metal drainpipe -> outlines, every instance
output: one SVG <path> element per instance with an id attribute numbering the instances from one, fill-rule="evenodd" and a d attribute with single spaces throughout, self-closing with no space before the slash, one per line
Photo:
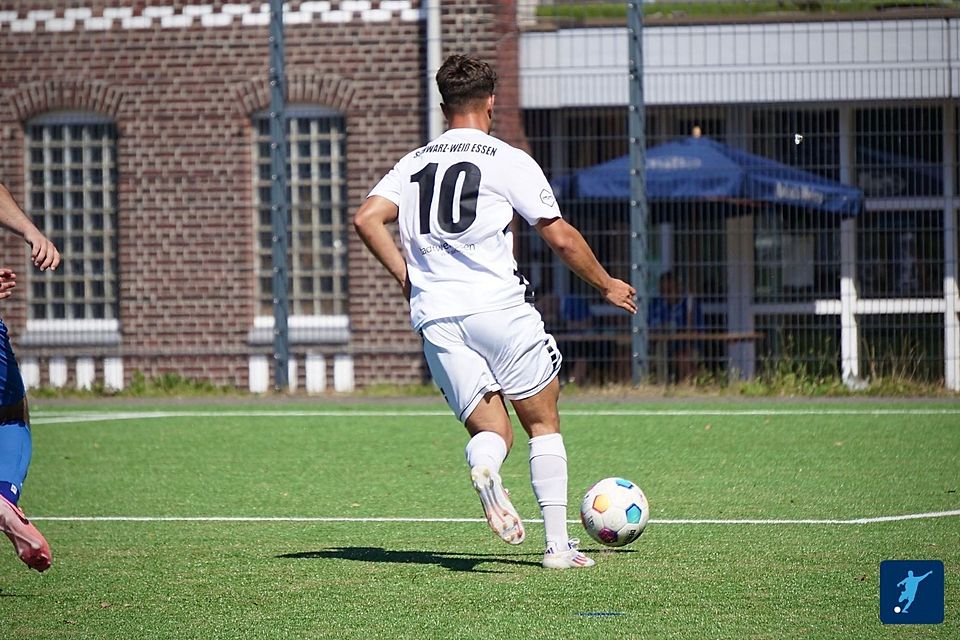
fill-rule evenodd
<path id="1" fill-rule="evenodd" d="M 441 23 L 441 5 L 440 0 L 424 0 L 423 4 L 426 14 L 426 68 L 427 124 L 428 139 L 432 140 L 442 134 L 445 128 L 444 119 L 440 108 L 441 97 L 436 86 L 435 77 L 441 64 L 442 48 Z"/>

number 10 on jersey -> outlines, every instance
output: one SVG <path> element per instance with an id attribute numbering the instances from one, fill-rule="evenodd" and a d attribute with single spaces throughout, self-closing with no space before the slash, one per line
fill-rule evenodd
<path id="1" fill-rule="evenodd" d="M 460 162 L 450 166 L 444 173 L 440 183 L 437 223 L 443 231 L 453 234 L 461 233 L 471 226 L 476 219 L 477 203 L 481 174 L 479 167 L 469 162 Z M 431 233 L 430 220 L 430 211 L 435 191 L 438 163 L 429 163 L 421 170 L 411 176 L 411 182 L 419 184 L 419 205 L 420 235 L 427 235 Z M 456 192 L 456 187 L 461 175 L 464 175 L 458 199 Z M 458 211 L 458 219 L 454 220 L 455 206 Z"/>

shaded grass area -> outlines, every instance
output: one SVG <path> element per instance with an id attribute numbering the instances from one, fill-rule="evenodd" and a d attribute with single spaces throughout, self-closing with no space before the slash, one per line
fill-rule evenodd
<path id="1" fill-rule="evenodd" d="M 128 523 L 123 525 L 48 523 L 46 528 L 59 547 L 57 571 L 40 577 L 4 569 L 0 605 L 9 638 L 293 638 L 467 638 L 706 637 L 863 638 L 890 637 L 877 620 L 878 562 L 891 557 L 938 557 L 946 560 L 948 575 L 959 568 L 955 551 L 935 542 L 956 539 L 956 525 L 942 521 L 850 528 L 650 527 L 636 546 L 620 552 L 594 552 L 601 564 L 591 572 L 544 572 L 535 548 L 516 550 L 498 544 L 468 524 L 357 527 L 346 524 L 294 525 Z M 950 637 L 959 630 L 954 617 L 938 628 L 899 630 L 902 637 Z M 956 589 L 948 588 L 947 611 L 957 611 Z M 589 616 L 585 613 L 615 613 L 619 616 Z"/>
<path id="2" fill-rule="evenodd" d="M 69 522 L 40 520 L 56 554 L 54 568 L 43 576 L 28 572 L 8 553 L 0 557 L 0 617 L 10 638 L 527 638 L 666 637 L 886 638 L 891 634 L 877 619 L 879 562 L 891 558 L 942 558 L 949 576 L 960 570 L 960 519 L 831 526 L 651 525 L 638 542 L 619 552 L 586 545 L 599 562 L 591 571 L 549 572 L 540 569 L 542 526 L 532 522 L 522 547 L 503 546 L 481 523 L 179 522 Z M 36 409 L 35 456 L 24 504 L 34 516 L 100 515 L 481 517 L 462 459 L 463 429 L 435 403 L 421 407 L 375 405 L 346 408 L 389 415 L 313 416 L 216 415 L 243 407 L 194 406 L 193 415 L 56 424 L 53 414 L 114 413 L 117 407 Z M 880 405 L 843 405 L 849 415 L 817 414 L 817 404 L 799 405 L 806 415 L 732 415 L 730 405 L 699 404 L 704 415 L 665 415 L 688 405 L 564 404 L 572 504 L 590 483 L 609 474 L 630 477 L 646 489 L 654 518 L 850 518 L 959 508 L 960 415 L 873 415 L 865 412 Z M 538 514 L 528 481 L 525 447 L 520 437 L 502 472 L 522 515 Z M 960 587 L 947 580 L 947 621 L 938 627 L 897 629 L 902 637 L 957 637 Z M 655 415 L 601 415 L 610 409 L 652 411 Z M 311 408 L 252 406 L 250 412 Z"/>

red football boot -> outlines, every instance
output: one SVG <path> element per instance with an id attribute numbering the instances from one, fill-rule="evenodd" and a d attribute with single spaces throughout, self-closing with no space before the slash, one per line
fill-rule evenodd
<path id="1" fill-rule="evenodd" d="M 10 502 L 4 497 L 0 495 L 0 529 L 12 542 L 20 559 L 31 568 L 43 572 L 51 566 L 52 557 L 48 543 L 39 531 L 24 515 L 20 508 Z"/>

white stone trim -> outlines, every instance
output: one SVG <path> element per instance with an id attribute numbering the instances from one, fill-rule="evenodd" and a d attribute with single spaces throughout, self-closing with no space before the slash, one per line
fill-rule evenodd
<path id="1" fill-rule="evenodd" d="M 345 329 L 349 328 L 349 316 L 345 315 L 290 315 L 287 322 L 289 329 Z M 254 327 L 272 329 L 275 323 L 274 316 L 255 316 L 254 321 Z"/>
<path id="2" fill-rule="evenodd" d="M 330 11 L 320 15 L 323 23 L 347 23 L 352 21 L 353 17 L 353 12 L 338 10 Z"/>
<path id="3" fill-rule="evenodd" d="M 168 6 L 158 6 L 154 7 L 146 7 L 143 12 L 143 16 L 154 18 L 160 18 L 173 15 L 175 11 L 174 7 Z"/>
<path id="4" fill-rule="evenodd" d="M 98 31 L 109 30 L 112 26 L 113 22 L 112 18 L 95 17 L 97 18 L 90 18 L 84 21 L 84 29 L 88 31 Z"/>
<path id="5" fill-rule="evenodd" d="M 249 13 L 252 11 L 252 7 L 250 5 L 242 4 L 225 4 L 222 9 L 223 13 L 231 15 L 244 15 Z"/>
<path id="6" fill-rule="evenodd" d="M 105 8 L 102 14 L 104 18 L 119 19 L 129 18 L 133 16 L 133 8 L 123 7 L 121 8 Z"/>
<path id="7" fill-rule="evenodd" d="M 350 334 L 349 315 L 309 316 L 290 315 L 287 325 L 290 344 L 306 344 L 327 343 L 342 344 L 348 342 Z M 270 316 L 255 316 L 252 330 L 248 334 L 248 341 L 252 344 L 272 344 L 273 339 L 274 318 Z"/>
<path id="8" fill-rule="evenodd" d="M 49 382 L 52 387 L 57 388 L 61 388 L 66 384 L 68 369 L 66 359 L 62 357 L 54 357 L 49 360 L 48 369 Z"/>
<path id="9" fill-rule="evenodd" d="M 193 23 L 194 20 L 192 16 L 179 14 L 175 15 L 165 16 L 161 18 L 161 26 L 164 28 L 183 28 L 190 27 Z"/>
<path id="10" fill-rule="evenodd" d="M 284 25 L 309 24 L 313 19 L 313 14 L 309 12 L 298 11 L 284 12 Z"/>
<path id="11" fill-rule="evenodd" d="M 237 24 L 233 18 L 240 17 L 242 26 L 264 26 L 270 23 L 270 4 L 250 2 L 225 4 L 218 8 L 215 4 L 189 4 L 179 9 L 171 5 L 152 6 L 139 9 L 128 7 L 107 7 L 98 16 L 88 7 L 64 8 L 62 17 L 52 10 L 31 10 L 22 13 L 14 10 L 0 11 L 0 33 L 4 32 L 4 25 L 8 23 L 10 33 L 28 33 L 42 29 L 50 32 L 87 31 L 102 31 L 117 28 L 124 30 L 142 30 L 154 28 L 187 28 L 196 24 L 195 18 L 200 18 L 199 23 L 203 28 L 221 28 Z M 301 2 L 297 10 L 288 5 L 284 6 L 284 22 L 288 25 L 299 25 L 317 22 L 324 24 L 339 24 L 357 21 L 383 24 L 395 18 L 405 21 L 418 21 L 424 19 L 420 9 L 414 9 L 410 1 L 384 0 L 373 2 L 362 0 L 342 0 L 338 2 L 314 1 Z"/>
<path id="12" fill-rule="evenodd" d="M 242 24 L 245 26 L 264 26 L 270 24 L 270 15 L 262 13 L 247 13 L 242 16 Z"/>
<path id="13" fill-rule="evenodd" d="M 382 9 L 377 9 L 375 10 L 367 10 L 362 12 L 362 18 L 364 22 L 389 22 L 392 18 L 392 12 Z"/>
<path id="14" fill-rule="evenodd" d="M 26 390 L 32 389 L 40 386 L 40 369 L 39 360 L 34 357 L 28 357 L 23 359 L 20 365 L 21 376 Z"/>
<path id="15" fill-rule="evenodd" d="M 354 391 L 355 386 L 353 357 L 345 354 L 339 354 L 334 356 L 334 369 L 333 373 L 334 381 L 334 390 L 337 392 L 350 392 Z"/>
<path id="16" fill-rule="evenodd" d="M 288 392 L 296 392 L 298 387 L 298 361 L 294 358 L 290 358 L 288 361 Z"/>
<path id="17" fill-rule="evenodd" d="M 201 25 L 205 27 L 219 27 L 228 26 L 233 22 L 234 16 L 233 14 L 223 13 L 216 14 L 209 13 L 201 15 Z"/>
<path id="18" fill-rule="evenodd" d="M 269 388 L 269 362 L 267 356 L 261 355 L 250 355 L 248 359 L 249 387 L 249 391 L 253 393 L 266 393 Z"/>
<path id="19" fill-rule="evenodd" d="M 82 390 L 91 390 L 95 377 L 95 366 L 94 359 L 90 357 L 81 357 L 76 359 L 75 364 L 76 384 L 76 388 Z"/>
<path id="20" fill-rule="evenodd" d="M 326 362 L 325 357 L 321 354 L 310 354 L 308 353 L 305 358 L 305 385 L 307 393 L 312 394 L 316 394 L 323 393 L 326 389 Z"/>
<path id="21" fill-rule="evenodd" d="M 88 8 L 75 8 L 71 9 L 65 9 L 64 14 L 64 19 L 83 20 L 92 17 L 92 10 Z"/>
<path id="22" fill-rule="evenodd" d="M 36 30 L 36 21 L 29 19 L 18 19 L 11 21 L 10 28 L 12 32 L 32 32 Z"/>
<path id="23" fill-rule="evenodd" d="M 73 19 L 62 18 L 64 19 L 53 19 L 46 21 L 45 25 L 47 31 L 59 32 L 72 31 L 75 27 L 76 21 Z"/>
<path id="24" fill-rule="evenodd" d="M 213 5 L 186 5 L 183 9 L 182 13 L 185 15 L 196 16 L 201 16 L 213 14 Z"/>
<path id="25" fill-rule="evenodd" d="M 124 370 L 123 359 L 118 357 L 109 357 L 104 359 L 103 365 L 104 371 L 104 385 L 106 388 L 118 391 L 124 389 Z"/>
<path id="26" fill-rule="evenodd" d="M 118 320 L 37 320 L 27 319 L 26 330 L 19 339 L 19 345 L 23 347 L 81 345 L 89 346 L 96 345 L 116 345 L 120 343 L 120 329 Z"/>
<path id="27" fill-rule="evenodd" d="M 26 331 L 60 331 L 83 332 L 115 332 L 119 331 L 119 321 L 114 319 L 94 319 L 64 320 L 50 319 L 46 320 L 38 319 L 27 319 Z"/>
<path id="28" fill-rule="evenodd" d="M 124 29 L 131 30 L 150 29 L 154 21 L 151 17 L 143 16 L 138 16 L 136 17 L 130 17 L 122 19 L 121 24 Z"/>

